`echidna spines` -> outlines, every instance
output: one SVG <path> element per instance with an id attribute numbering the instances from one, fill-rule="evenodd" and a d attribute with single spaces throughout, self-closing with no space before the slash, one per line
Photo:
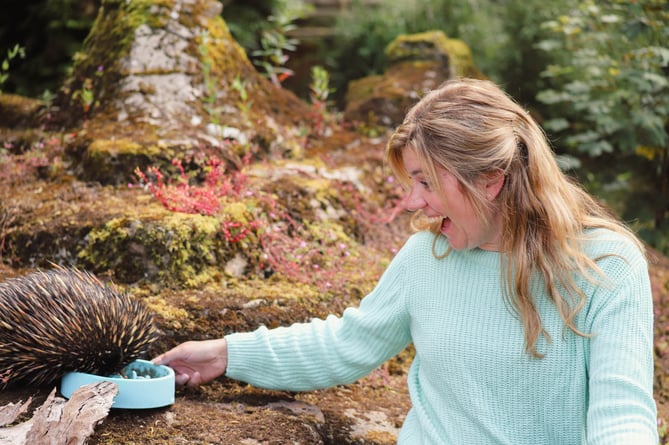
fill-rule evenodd
<path id="1" fill-rule="evenodd" d="M 0 284 L 0 388 L 19 383 L 38 385 L 52 383 L 68 371 L 75 370 L 105 375 L 114 372 L 132 360 L 148 353 L 157 336 L 152 314 L 144 304 L 117 290 L 114 286 L 104 283 L 90 273 L 76 269 L 57 269 L 35 272 L 26 276 L 12 279 Z"/>

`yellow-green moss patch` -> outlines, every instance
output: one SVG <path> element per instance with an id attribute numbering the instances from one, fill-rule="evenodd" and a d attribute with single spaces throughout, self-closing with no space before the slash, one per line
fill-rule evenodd
<path id="1" fill-rule="evenodd" d="M 163 216 L 160 220 L 123 217 L 110 220 L 104 226 L 92 230 L 87 237 L 87 244 L 78 254 L 79 261 L 86 266 L 99 271 L 113 270 L 116 278 L 124 282 L 135 282 L 141 280 L 154 280 L 168 284 L 182 283 L 187 286 L 196 286 L 213 279 L 220 273 L 219 266 L 226 258 L 226 245 L 219 235 L 220 223 L 215 217 L 177 213 L 170 213 Z"/>
<path id="2" fill-rule="evenodd" d="M 442 62 L 450 66 L 456 76 L 463 77 L 481 77 L 480 73 L 474 64 L 470 48 L 463 40 L 449 38 L 441 31 L 428 31 L 423 33 L 399 36 L 388 45 L 385 50 L 389 65 L 407 61 L 426 61 L 433 60 Z"/>

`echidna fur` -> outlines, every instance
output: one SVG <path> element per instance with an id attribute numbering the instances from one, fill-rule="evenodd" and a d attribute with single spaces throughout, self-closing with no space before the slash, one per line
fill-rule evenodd
<path id="1" fill-rule="evenodd" d="M 68 371 L 77 371 L 103 375 L 110 375 L 135 359 L 148 353 L 152 344 L 158 337 L 152 314 L 146 306 L 126 293 L 119 292 L 112 284 L 104 283 L 91 273 L 73 268 L 56 268 L 51 270 L 34 272 L 22 277 L 12 278 L 0 283 L 0 390 L 17 385 L 41 386 L 54 383 Z"/>

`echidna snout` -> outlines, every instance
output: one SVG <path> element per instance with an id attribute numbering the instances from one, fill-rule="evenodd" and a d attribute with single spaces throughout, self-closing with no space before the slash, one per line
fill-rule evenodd
<path id="1" fill-rule="evenodd" d="M 44 385 L 53 383 L 69 371 L 78 371 L 104 375 L 108 375 L 119 370 L 134 359 L 147 355 L 153 342 L 158 338 L 152 314 L 146 306 L 126 293 L 119 292 L 114 286 L 103 282 L 90 273 L 76 269 L 57 268 L 52 270 L 36 272 L 0 283 L 0 390 L 17 384 Z"/>

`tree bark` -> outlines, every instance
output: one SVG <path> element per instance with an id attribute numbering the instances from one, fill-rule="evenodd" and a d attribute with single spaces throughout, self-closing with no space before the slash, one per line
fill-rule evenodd
<path id="1" fill-rule="evenodd" d="M 0 429 L 0 445 L 27 445 L 31 444 L 52 445 L 83 445 L 92 434 L 95 426 L 107 416 L 115 396 L 118 392 L 118 386 L 114 383 L 104 381 L 83 386 L 73 393 L 69 401 L 55 396 L 55 388 L 49 395 L 43 405 L 36 409 L 31 419 L 17 425 Z M 21 414 L 26 411 L 32 399 L 29 399 L 25 404 L 10 404 L 0 408 L 0 426 L 12 423 Z"/>

